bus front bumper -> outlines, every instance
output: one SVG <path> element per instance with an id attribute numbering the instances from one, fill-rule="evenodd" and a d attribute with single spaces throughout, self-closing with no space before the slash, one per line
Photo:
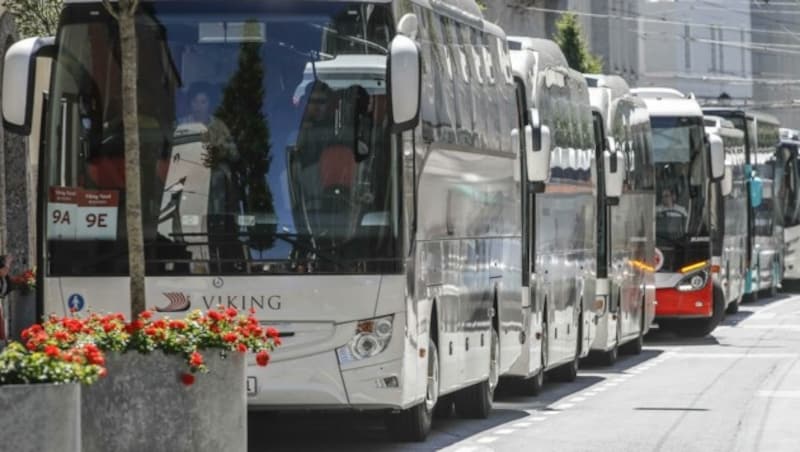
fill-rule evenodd
<path id="1" fill-rule="evenodd" d="M 656 288 L 656 319 L 669 318 L 710 318 L 713 314 L 713 283 L 710 277 L 706 286 L 698 290 L 692 291 L 680 291 L 676 288 Z"/>

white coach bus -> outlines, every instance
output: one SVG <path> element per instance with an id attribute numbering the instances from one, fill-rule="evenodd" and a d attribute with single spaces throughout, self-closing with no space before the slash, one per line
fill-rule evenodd
<path id="1" fill-rule="evenodd" d="M 507 375 L 518 381 L 523 392 L 535 395 L 540 391 L 546 370 L 555 378 L 570 381 L 576 378 L 580 358 L 588 354 L 594 326 L 595 268 L 595 191 L 597 187 L 595 174 L 593 125 L 587 85 L 582 75 L 570 69 L 560 49 L 553 41 L 523 37 L 509 37 L 509 44 L 518 94 L 519 125 L 526 150 L 522 164 L 524 231 L 523 235 L 524 265 L 524 339 L 522 355 Z"/>
<path id="2" fill-rule="evenodd" d="M 729 120 L 720 117 L 704 116 L 706 134 L 719 136 L 722 140 L 725 153 L 725 174 L 719 186 L 715 186 L 711 196 L 712 206 L 711 211 L 717 218 L 711 238 L 712 246 L 712 265 L 718 269 L 712 274 L 725 296 L 727 313 L 732 314 L 737 312 L 744 295 L 747 269 L 747 224 L 748 214 L 745 139 L 745 133 L 735 128 Z"/>
<path id="3" fill-rule="evenodd" d="M 587 75 L 595 122 L 595 139 L 598 144 L 598 174 L 605 174 L 604 161 L 599 158 L 605 151 L 618 157 L 616 168 L 623 176 L 617 193 L 617 187 L 608 187 L 616 197 L 609 197 L 606 189 L 598 189 L 598 210 L 598 295 L 606 298 L 598 320 L 598 329 L 592 344 L 592 350 L 599 353 L 606 365 L 614 364 L 620 350 L 637 354 L 642 351 L 643 339 L 654 317 L 655 307 L 655 276 L 654 265 L 655 243 L 655 174 L 650 123 L 647 107 L 642 100 L 631 95 L 629 85 L 620 76 L 600 75 Z"/>
<path id="4" fill-rule="evenodd" d="M 147 306 L 166 313 L 221 305 L 254 310 L 263 323 L 279 327 L 284 341 L 267 368 L 249 367 L 248 386 L 251 408 L 372 410 L 386 414 L 389 429 L 403 438 L 421 440 L 428 434 L 437 401 L 467 417 L 488 417 L 497 380 L 518 360 L 523 340 L 521 195 L 514 81 L 505 37 L 501 29 L 484 21 L 478 6 L 470 0 L 252 2 L 248 1 L 155 1 L 141 1 L 138 12 L 139 108 Z M 7 128 L 29 134 L 35 93 L 30 84 L 37 56 L 54 58 L 46 110 L 41 155 L 39 218 L 40 312 L 126 311 L 129 307 L 118 26 L 100 1 L 65 0 L 57 37 L 24 39 L 9 50 L 4 71 L 3 116 Z M 560 335 L 551 348 L 561 361 L 571 361 L 579 329 L 561 317 L 580 315 L 574 306 L 555 315 Z M 578 174 L 584 197 L 591 192 L 588 163 Z M 574 283 L 551 286 L 572 301 L 578 298 Z M 592 264 L 587 256 L 580 264 L 588 276 Z M 587 249 L 593 237 L 581 228 L 584 244 Z M 561 230 L 575 221 L 562 215 Z M 570 213 L 591 219 L 591 210 Z"/>

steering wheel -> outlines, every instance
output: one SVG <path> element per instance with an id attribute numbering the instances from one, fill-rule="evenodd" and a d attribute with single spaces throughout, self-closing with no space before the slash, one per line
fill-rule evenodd
<path id="1" fill-rule="evenodd" d="M 670 208 L 668 209 L 664 209 L 660 210 L 657 214 L 659 216 L 664 217 L 668 216 L 669 213 L 673 212 L 684 218 L 688 215 L 682 211 L 675 209 Z"/>

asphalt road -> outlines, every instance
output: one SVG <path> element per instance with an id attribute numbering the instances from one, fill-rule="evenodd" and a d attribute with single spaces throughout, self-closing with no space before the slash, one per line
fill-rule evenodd
<path id="1" fill-rule="evenodd" d="M 645 350 L 639 356 L 622 356 L 614 367 L 585 364 L 574 383 L 548 383 L 540 396 L 535 398 L 518 397 L 502 391 L 496 396 L 495 409 L 490 419 L 480 421 L 455 418 L 435 420 L 434 430 L 426 443 L 394 443 L 389 440 L 379 416 L 251 413 L 249 428 L 250 452 L 285 450 L 366 451 L 443 450 L 453 452 L 508 451 L 656 451 L 697 452 L 763 451 L 767 452 L 800 451 L 800 296 L 783 296 L 743 305 L 739 313 L 728 317 L 712 335 L 702 339 L 688 340 L 655 330 L 647 339 Z"/>

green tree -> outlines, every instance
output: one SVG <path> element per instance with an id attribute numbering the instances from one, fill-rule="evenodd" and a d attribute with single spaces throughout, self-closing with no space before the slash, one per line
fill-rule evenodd
<path id="1" fill-rule="evenodd" d="M 601 58 L 592 54 L 589 50 L 576 15 L 571 13 L 563 13 L 556 23 L 557 30 L 554 37 L 554 41 L 558 44 L 565 56 L 570 67 L 582 73 L 600 73 L 603 69 L 603 63 Z"/>
<path id="2" fill-rule="evenodd" d="M 274 214 L 273 198 L 266 182 L 266 177 L 271 162 L 270 149 L 270 131 L 267 125 L 267 121 L 262 111 L 264 94 L 264 67 L 261 55 L 262 44 L 245 42 L 241 44 L 237 71 L 232 75 L 225 88 L 222 101 L 215 113 L 215 117 L 222 121 L 229 129 L 238 154 L 239 161 L 235 166 L 235 173 L 244 188 L 243 199 L 247 212 L 261 214 Z M 255 234 L 260 236 L 256 242 L 261 249 L 271 248 L 273 239 L 263 240 L 264 236 L 271 236 L 270 232 L 274 233 L 275 225 L 268 226 L 269 231 L 257 226 Z"/>
<path id="3" fill-rule="evenodd" d="M 8 11 L 14 15 L 16 24 L 21 37 L 25 38 L 35 36 L 52 36 L 56 33 L 59 16 L 62 8 L 63 0 L 5 0 L 1 3 Z"/>

